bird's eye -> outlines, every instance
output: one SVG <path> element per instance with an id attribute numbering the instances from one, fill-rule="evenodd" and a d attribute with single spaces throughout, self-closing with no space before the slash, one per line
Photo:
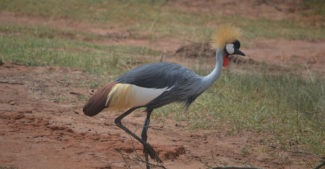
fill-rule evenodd
<path id="1" fill-rule="evenodd" d="M 227 53 L 229 54 L 233 54 L 235 52 L 234 45 L 235 44 L 227 44 L 225 48 Z"/>
<path id="2" fill-rule="evenodd" d="M 240 48 L 240 43 L 237 39 L 235 42 L 233 42 L 235 48 L 238 49 Z"/>

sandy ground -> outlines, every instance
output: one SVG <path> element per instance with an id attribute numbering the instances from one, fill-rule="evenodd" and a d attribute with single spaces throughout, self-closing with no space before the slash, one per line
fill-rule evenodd
<path id="1" fill-rule="evenodd" d="M 12 167 L 22 169 L 92 169 L 145 168 L 141 145 L 114 125 L 114 119 L 118 116 L 119 112 L 106 112 L 94 117 L 88 117 L 82 114 L 82 106 L 92 91 L 82 85 L 82 81 L 98 80 L 95 76 L 88 75 L 78 70 L 65 68 L 51 67 L 31 67 L 6 63 L 0 66 L 0 166 Z M 284 151 L 277 147 L 269 144 L 270 134 L 245 131 L 230 135 L 227 126 L 218 130 L 186 130 L 186 124 L 180 124 L 170 119 L 153 119 L 149 131 L 149 141 L 157 151 L 165 167 L 171 169 L 179 169 L 183 168 L 198 169 L 212 168 L 218 166 L 253 166 L 261 168 L 300 169 L 311 168 L 321 160 L 310 153 Z M 250 47 L 245 50 L 249 57 L 259 62 L 268 62 L 285 67 L 302 67 L 304 72 L 314 71 L 322 75 L 325 71 L 323 66 L 325 62 L 325 42 L 256 39 L 250 43 Z M 146 41 L 123 38 L 118 40 L 100 43 L 114 43 L 137 44 L 151 46 L 161 46 L 161 50 L 174 51 L 182 45 L 179 41 L 172 39 L 159 45 L 152 44 Z M 295 16 L 284 12 L 289 8 L 283 5 L 284 11 L 275 13 L 273 7 L 253 3 L 258 7 L 256 12 L 249 11 L 243 14 L 253 18 L 260 11 L 270 11 L 265 13 L 266 17 L 273 17 L 278 20 L 282 16 L 290 17 Z M 101 34 L 111 33 L 109 31 L 101 30 L 86 24 L 67 22 L 63 20 L 48 21 L 47 24 L 58 25 L 72 29 L 83 29 Z M 39 24 L 43 22 L 42 18 L 33 18 L 25 16 L 18 16 L 8 13 L 1 13 L 0 20 L 31 24 Z M 133 131 L 139 134 L 145 115 L 142 111 L 137 111 L 125 120 L 125 124 Z M 184 1 L 170 2 L 174 6 L 180 6 L 187 10 L 198 10 L 197 7 L 211 6 L 212 1 L 203 1 L 206 3 L 199 3 L 189 4 Z M 233 6 L 225 1 L 219 1 L 228 7 L 222 14 L 231 13 Z M 161 165 L 151 161 L 156 169 Z M 210 8 L 203 8 L 210 11 Z M 180 62 L 176 57 L 175 61 Z"/>

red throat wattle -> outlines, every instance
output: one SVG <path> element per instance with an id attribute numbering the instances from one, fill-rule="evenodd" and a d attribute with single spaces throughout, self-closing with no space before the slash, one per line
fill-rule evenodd
<path id="1" fill-rule="evenodd" d="M 223 59 L 223 66 L 226 67 L 228 66 L 229 62 L 229 57 L 225 55 Z"/>

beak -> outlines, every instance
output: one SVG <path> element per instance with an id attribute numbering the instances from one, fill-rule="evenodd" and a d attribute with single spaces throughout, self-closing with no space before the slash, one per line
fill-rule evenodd
<path id="1" fill-rule="evenodd" d="M 245 56 L 245 54 L 241 51 L 238 49 L 236 49 L 234 53 L 235 54 Z"/>

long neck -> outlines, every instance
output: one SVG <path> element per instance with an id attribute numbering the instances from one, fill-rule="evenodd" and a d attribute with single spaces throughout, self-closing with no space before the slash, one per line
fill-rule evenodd
<path id="1" fill-rule="evenodd" d="M 205 90 L 212 85 L 215 80 L 220 76 L 222 69 L 223 65 L 224 51 L 222 50 L 216 50 L 216 64 L 213 70 L 206 76 L 202 77 L 201 86 L 203 91 Z"/>

